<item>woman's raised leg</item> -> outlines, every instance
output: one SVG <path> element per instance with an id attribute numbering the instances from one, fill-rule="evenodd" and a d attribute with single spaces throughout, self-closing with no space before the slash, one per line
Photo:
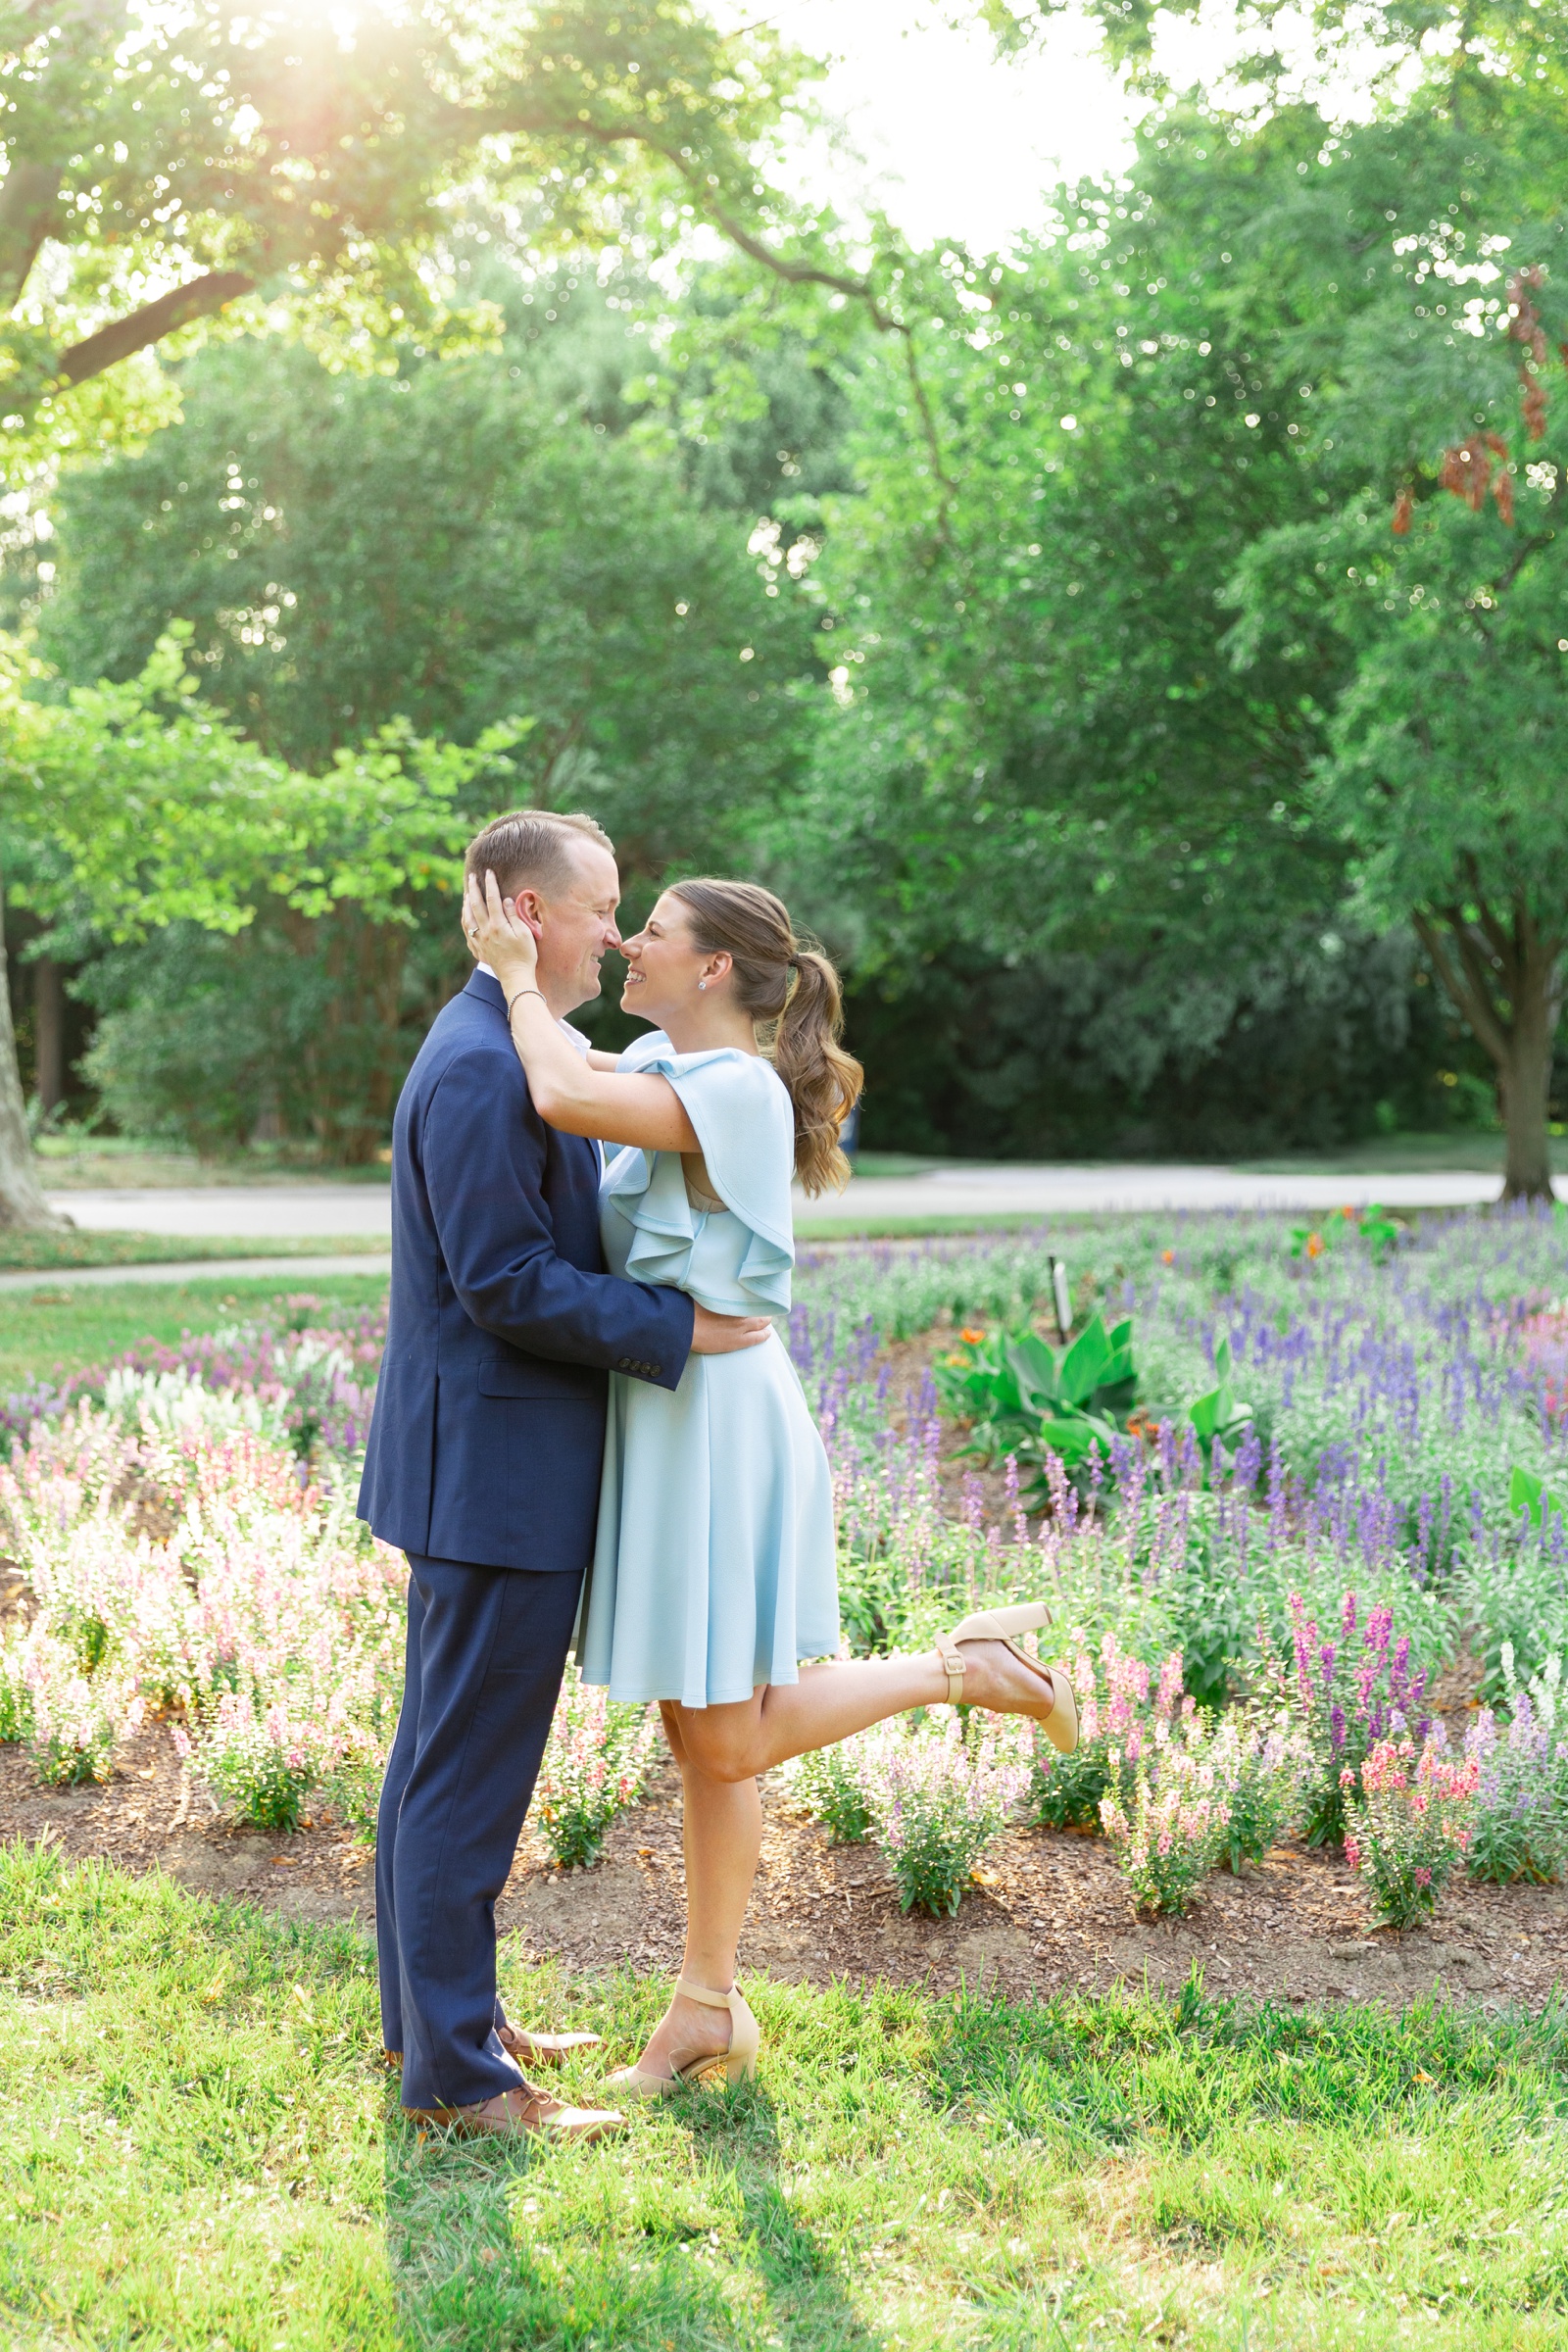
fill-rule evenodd
<path id="1" fill-rule="evenodd" d="M 797 1684 L 760 1687 L 748 1700 L 697 1709 L 674 1707 L 683 1752 L 716 1780 L 750 1779 L 797 1755 L 825 1746 L 913 1707 L 943 1703 L 950 1694 L 946 1668 L 935 1647 L 927 1652 L 802 1666 Z M 1040 1678 L 1001 1641 L 979 1640 L 962 1644 L 967 1671 L 963 1693 L 968 1703 L 1000 1711 L 1040 1713 Z"/>

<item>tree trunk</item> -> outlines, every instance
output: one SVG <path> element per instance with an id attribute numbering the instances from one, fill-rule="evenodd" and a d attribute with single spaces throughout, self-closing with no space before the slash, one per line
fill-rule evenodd
<path id="1" fill-rule="evenodd" d="M 28 1137 L 18 1061 L 5 956 L 3 877 L 0 877 L 0 1229 L 60 1229 L 70 1222 L 51 1212 L 39 1185 L 37 1165 Z"/>
<path id="2" fill-rule="evenodd" d="M 1549 972 L 1526 973 L 1523 1003 L 1514 1007 L 1508 1058 L 1498 1067 L 1498 1092 L 1505 1132 L 1505 1200 L 1553 1198 L 1548 1150 L 1548 1102 L 1560 995 Z"/>
<path id="3" fill-rule="evenodd" d="M 43 955 L 33 961 L 35 1089 L 41 1112 L 46 1118 L 64 1100 L 64 999 L 60 968 L 53 958 Z"/>
<path id="4" fill-rule="evenodd" d="M 1547 1126 L 1553 1052 L 1562 1005 L 1563 943 L 1541 932 L 1529 907 L 1517 902 L 1506 921 L 1486 904 L 1415 912 L 1415 926 L 1446 991 L 1494 1062 L 1505 1134 L 1504 1200 L 1552 1198 Z"/>

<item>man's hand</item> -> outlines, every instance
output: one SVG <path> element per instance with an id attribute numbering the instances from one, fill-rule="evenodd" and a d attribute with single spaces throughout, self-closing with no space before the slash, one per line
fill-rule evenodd
<path id="1" fill-rule="evenodd" d="M 695 1308 L 691 1354 L 715 1355 L 747 1348 L 760 1344 L 767 1338 L 772 1328 L 770 1321 L 763 1317 L 740 1317 L 716 1314 L 696 1303 Z"/>

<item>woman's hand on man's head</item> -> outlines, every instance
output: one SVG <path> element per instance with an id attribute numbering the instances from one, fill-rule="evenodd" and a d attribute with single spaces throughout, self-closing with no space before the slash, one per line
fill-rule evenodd
<path id="1" fill-rule="evenodd" d="M 466 942 L 476 961 L 487 963 L 510 994 L 517 987 L 534 984 L 537 971 L 538 948 L 536 931 L 516 907 L 503 899 L 493 871 L 486 869 L 483 879 L 471 874 L 466 879 L 463 921 Z"/>

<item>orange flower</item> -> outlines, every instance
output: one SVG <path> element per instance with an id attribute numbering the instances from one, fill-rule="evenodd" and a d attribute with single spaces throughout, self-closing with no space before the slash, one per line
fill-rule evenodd
<path id="1" fill-rule="evenodd" d="M 1314 1232 L 1308 1235 L 1305 1246 L 1306 1254 L 1310 1258 L 1315 1258 L 1322 1253 L 1325 1246 L 1320 1234 Z"/>
<path id="2" fill-rule="evenodd" d="M 1342 1218 L 1348 1221 L 1355 1221 L 1358 1216 L 1358 1211 L 1354 1204 L 1346 1204 L 1341 1211 Z"/>
<path id="3" fill-rule="evenodd" d="M 986 1331 L 982 1328 L 964 1327 L 960 1330 L 959 1338 L 965 1345 L 974 1346 L 981 1344 L 986 1339 Z"/>
<path id="4" fill-rule="evenodd" d="M 1168 1249 L 1161 1252 L 1161 1260 L 1165 1265 L 1173 1264 L 1175 1253 L 1173 1250 Z"/>

